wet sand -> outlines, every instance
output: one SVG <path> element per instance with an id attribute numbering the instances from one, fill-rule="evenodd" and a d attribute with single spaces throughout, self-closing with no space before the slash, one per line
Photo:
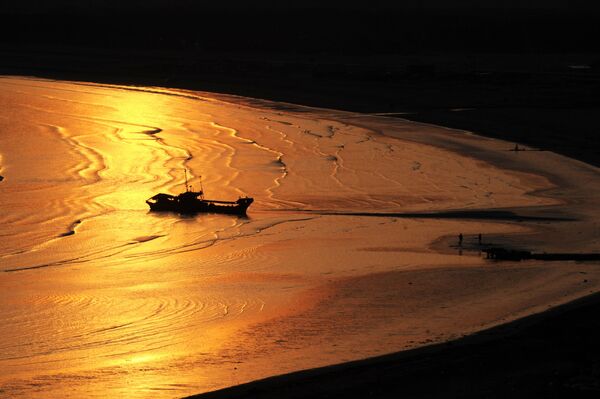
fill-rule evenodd
<path id="1" fill-rule="evenodd" d="M 227 239 L 203 249 L 201 266 L 235 264 L 234 273 L 212 276 L 202 284 L 231 283 L 231 293 L 217 293 L 225 298 L 242 284 L 250 304 L 244 316 L 227 331 L 227 340 L 218 345 L 217 358 L 225 360 L 216 374 L 193 374 L 194 367 L 212 361 L 198 353 L 191 363 L 175 363 L 188 374 L 181 392 L 204 391 L 283 372 L 353 360 L 449 340 L 534 313 L 596 291 L 600 283 L 596 264 L 564 262 L 550 265 L 537 262 L 514 264 L 484 262 L 473 239 L 483 231 L 485 241 L 545 251 L 568 247 L 571 251 L 590 251 L 598 247 L 596 194 L 598 190 L 597 168 L 545 152 L 510 152 L 510 143 L 473 136 L 463 132 L 384 117 L 303 107 L 204 93 L 239 108 L 214 116 L 210 126 L 232 149 L 250 145 L 270 163 L 254 175 L 253 181 L 226 174 L 216 182 L 234 179 L 241 190 L 261 188 L 256 217 L 253 223 L 237 225 L 229 234 L 237 245 L 229 247 Z M 157 220 L 157 234 L 122 235 L 121 240 L 148 245 L 128 251 L 133 255 L 161 255 L 161 246 L 174 244 L 189 227 L 182 223 L 164 239 L 160 233 L 166 220 Z M 149 296 L 161 279 L 172 274 L 161 271 L 159 257 L 144 265 L 128 261 L 130 279 L 150 265 L 153 276 L 137 289 Z M 77 232 L 69 237 L 85 237 L 97 227 L 106 228 L 101 217 L 83 222 L 83 226 L 67 223 L 55 234 Z M 175 149 L 193 145 L 184 130 L 163 133 L 180 159 L 190 156 Z M 75 268 L 52 271 L 47 278 L 65 277 L 75 289 L 80 283 L 78 279 L 95 270 Z M 249 126 L 248 111 L 275 132 L 273 136 L 250 126 L 237 131 L 226 126 Z M 168 262 L 185 277 L 198 258 L 176 255 L 182 264 Z M 126 198 L 115 195 L 102 195 L 99 204 L 118 209 Z M 234 170 L 256 165 L 250 157 L 242 156 L 224 165 Z M 112 262 L 98 275 L 107 282 L 119 269 L 119 262 Z M 276 281 L 282 295 L 278 299 L 260 289 Z M 74 169 L 93 183 L 98 176 L 90 167 Z M 257 316 L 252 313 L 263 300 L 276 308 Z M 108 172 L 99 173 L 107 180 L 113 170 L 110 157 L 104 157 Z M 456 232 L 465 233 L 465 247 L 456 246 Z M 12 274 L 3 281 L 10 285 L 23 275 Z M 188 291 L 192 286 L 180 279 L 175 286 Z M 64 377 L 67 384 L 78 380 L 76 373 Z M 160 291 L 171 297 L 178 290 L 174 287 Z M 163 361 L 160 356 L 147 361 L 159 366 Z M 267 150 L 258 147 L 269 138 Z M 159 184 L 173 189 L 173 181 Z M 120 289 L 129 290 L 127 278 Z M 230 305 L 247 308 L 234 300 Z M 56 304 L 65 300 L 55 296 Z M 327 389 L 328 382 L 317 383 Z"/>
<path id="2" fill-rule="evenodd" d="M 558 304 L 577 298 L 563 292 L 563 300 L 557 302 L 536 298 L 522 298 L 523 313 L 514 312 L 514 303 L 504 319 L 486 321 L 486 314 L 496 313 L 502 305 L 497 293 L 505 291 L 498 279 L 491 276 L 511 268 L 506 286 L 519 292 L 535 292 L 542 286 L 551 290 L 552 281 L 564 283 L 564 275 L 555 280 L 551 273 L 561 267 L 572 267 L 577 264 L 550 265 L 537 262 L 491 262 L 487 267 L 471 272 L 480 274 L 474 282 L 463 272 L 457 281 L 448 280 L 450 273 L 427 271 L 420 279 L 416 272 L 404 277 L 401 272 L 343 282 L 336 291 L 342 300 L 351 303 L 353 297 L 363 295 L 388 298 L 389 302 L 375 301 L 386 309 L 381 315 L 381 323 L 396 317 L 409 319 L 416 306 L 428 307 L 423 303 L 414 303 L 398 294 L 405 287 L 438 293 L 440 302 L 422 311 L 431 315 L 432 320 L 446 316 L 437 314 L 439 304 L 456 310 L 451 317 L 466 337 L 455 340 L 448 336 L 424 342 L 411 342 L 416 346 L 434 342 L 447 342 L 396 354 L 266 379 L 198 397 L 337 397 L 342 398 L 377 397 L 388 398 L 406 395 L 413 397 L 482 397 L 505 397 L 509 395 L 521 397 L 594 397 L 598 392 L 598 363 L 591 354 L 599 347 L 596 338 L 599 327 L 593 317 L 600 307 L 600 302 L 587 271 L 574 271 L 572 285 L 584 288 L 580 293 L 590 297 L 553 308 Z M 424 137 L 403 132 L 402 137 L 455 150 L 463 154 L 470 154 L 508 169 L 532 172 L 544 176 L 555 185 L 535 194 L 558 199 L 563 205 L 532 208 L 514 208 L 509 212 L 499 214 L 525 225 L 534 226 L 535 233 L 512 235 L 485 235 L 484 244 L 547 251 L 596 252 L 599 245 L 597 203 L 587 188 L 598 189 L 598 173 L 596 168 L 549 153 L 531 152 L 511 153 L 509 143 L 499 142 L 490 146 L 490 139 L 482 147 L 474 137 L 448 128 L 445 134 Z M 470 286 L 490 294 L 490 298 L 483 301 L 496 309 L 478 309 L 480 302 L 466 300 L 467 308 L 456 308 L 450 297 L 443 299 L 444 287 L 458 287 L 467 298 Z M 465 244 L 459 247 L 454 236 L 449 235 L 432 244 L 438 251 L 449 253 L 461 249 L 467 252 L 480 251 L 475 232 L 465 236 Z M 469 336 L 464 314 L 483 322 L 471 330 L 476 331 L 486 325 L 501 325 Z M 494 218 L 494 211 L 459 215 L 466 219 Z M 366 340 L 375 338 L 355 326 L 340 325 L 340 329 L 364 335 Z M 541 268 L 545 269 L 546 282 L 533 274 Z M 376 129 L 377 123 L 374 117 L 368 121 L 370 127 Z M 311 318 L 326 311 L 318 306 Z M 391 327 L 388 334 L 403 334 Z M 597 262 L 592 262 L 590 271 L 597 269 Z M 516 288 L 515 283 L 532 285 Z M 377 292 L 364 288 L 378 286 Z M 436 325 L 423 326 L 435 331 Z M 535 303 L 546 305 L 529 307 Z M 418 294 L 412 298 L 424 298 Z M 398 250 L 392 247 L 386 251 Z"/>
<path id="3" fill-rule="evenodd" d="M 598 328 L 591 319 L 600 305 L 597 295 L 583 301 L 579 301 L 450 343 L 451 349 L 445 349 L 444 345 L 431 347 L 390 356 L 278 377 L 206 395 L 206 397 L 366 397 L 393 397 L 404 394 L 413 397 L 428 397 L 440 395 L 455 397 L 478 397 L 482 395 L 501 397 L 518 392 L 523 396 L 559 396 L 592 397 L 598 390 L 596 371 L 599 365 L 589 356 L 597 345 L 595 339 Z M 566 212 L 574 219 L 583 213 L 597 220 L 594 201 L 583 204 L 594 196 L 580 190 L 591 182 L 595 186 L 598 181 L 597 169 L 583 165 L 577 172 L 553 173 L 562 169 L 563 157 L 532 152 L 511 153 L 507 143 L 499 144 L 502 155 L 488 153 L 466 144 L 461 150 L 453 140 L 470 142 L 469 136 L 450 130 L 442 137 L 412 138 L 459 150 L 499 163 L 506 168 L 531 171 L 547 176 L 558 187 L 545 191 L 542 195 L 557 198 L 569 205 Z M 486 241 L 515 248 L 532 248 L 539 251 L 565 250 L 569 251 L 596 251 L 598 247 L 597 221 L 590 223 L 573 220 L 556 228 L 550 223 L 541 223 L 536 227 L 544 231 L 543 237 L 504 236 L 487 236 Z M 533 212 L 539 217 L 558 218 L 565 217 L 565 207 L 549 207 Z M 585 286 L 590 282 L 585 271 L 580 271 L 573 284 Z M 447 237 L 442 245 L 446 248 L 456 248 L 455 237 Z M 371 292 L 371 295 L 386 295 L 407 284 L 406 280 L 390 291 Z M 485 290 L 483 281 L 489 277 L 490 269 L 483 271 L 487 276 L 474 285 Z M 477 250 L 474 233 L 470 238 L 470 250 Z M 531 278 L 515 275 L 510 284 Z M 533 280 L 530 290 L 547 283 Z M 387 275 L 381 278 L 388 283 L 398 278 Z M 531 209 L 527 209 L 517 220 L 524 220 Z M 543 308 L 528 309 L 528 313 L 543 312 Z M 404 308 L 397 317 L 408 317 Z M 464 320 L 458 318 L 456 322 L 464 328 Z M 407 303 L 405 298 L 390 303 Z M 544 302 L 530 299 L 529 303 Z M 356 288 L 349 283 L 350 292 Z M 522 157 L 516 163 L 514 157 Z M 582 237 L 592 238 L 587 242 Z M 383 284 L 374 284 L 381 289 Z"/>
<path id="4" fill-rule="evenodd" d="M 366 360 L 279 376 L 203 395 L 192 396 L 196 398 L 362 398 L 366 397 L 391 398 L 406 396 L 413 398 L 481 398 L 531 397 L 556 398 L 562 397 L 595 398 L 600 390 L 600 363 L 595 355 L 600 349 L 600 344 L 597 338 L 600 325 L 596 316 L 600 307 L 600 299 L 597 294 L 568 304 L 457 340 Z"/>

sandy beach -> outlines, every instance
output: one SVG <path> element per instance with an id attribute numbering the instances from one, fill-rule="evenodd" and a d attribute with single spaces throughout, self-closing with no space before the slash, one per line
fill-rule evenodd
<path id="1" fill-rule="evenodd" d="M 516 397 L 562 397 L 591 398 L 598 395 L 598 362 L 593 354 L 598 350 L 597 332 L 599 327 L 595 315 L 599 305 L 599 296 L 595 295 L 560 307 L 457 340 L 371 359 L 275 377 L 203 395 L 192 396 L 196 398 L 274 398 L 278 397 L 353 398 L 371 397 L 390 398 L 406 395 L 417 398 L 444 397 L 474 398 L 484 396 L 493 398 Z"/>
<path id="2" fill-rule="evenodd" d="M 374 359 L 268 380 L 217 393 L 221 397 L 256 397 L 260 395 L 361 397 L 372 391 L 373 378 L 394 382 L 407 361 L 424 365 L 410 372 L 452 369 L 456 366 L 419 361 L 432 355 L 453 360 L 456 352 L 446 353 L 447 342 L 468 336 L 451 347 L 462 354 L 479 344 L 498 348 L 508 331 L 532 335 L 546 323 L 560 324 L 568 308 L 587 310 L 589 306 L 570 305 L 558 312 L 496 327 L 597 292 L 600 285 L 597 262 L 490 262 L 481 254 L 484 244 L 541 252 L 595 253 L 599 245 L 597 196 L 600 186 L 596 167 L 546 151 L 510 151 L 515 143 L 482 137 L 462 131 L 383 116 L 315 108 L 213 93 L 154 88 L 133 88 L 4 77 L 5 92 L 29 100 L 28 115 L 16 129 L 12 118 L 1 119 L 8 134 L 1 143 L 4 204 L 13 192 L 41 190 L 40 208 L 51 198 L 57 215 L 19 219 L 14 215 L 27 210 L 13 200 L 12 213 L 5 212 L 3 222 L 11 228 L 2 258 L 3 307 L 35 306 L 42 314 L 56 314 L 64 326 L 44 325 L 49 334 L 64 334 L 54 341 L 36 343 L 30 325 L 41 327 L 42 318 L 24 318 L 18 309 L 9 313 L 12 326 L 19 325 L 21 337 L 11 334 L 1 360 L 11 372 L 2 381 L 2 390 L 12 397 L 31 396 L 33 381 L 41 385 L 35 394 L 50 397 L 70 391 L 74 395 L 111 392 L 132 397 L 176 397 L 226 387 L 283 373 L 369 358 Z M 253 194 L 257 201 L 248 221 L 203 217 L 200 224 L 147 215 L 142 201 L 156 190 L 178 191 L 182 178 L 175 170 L 185 166 L 219 197 Z M 58 170 L 19 166 L 39 155 L 35 147 L 23 153 L 19 135 L 28 130 L 38 131 L 38 148 L 54 148 L 46 157 Z M 416 388 L 390 382 L 374 394 L 385 398 Z M 26 342 L 35 348 L 24 358 L 15 355 Z M 51 180 L 60 170 L 68 170 L 65 182 Z M 48 105 L 57 101 L 64 105 L 59 112 L 48 112 Z M 74 338 L 83 334 L 86 343 L 73 346 Z M 170 311 L 151 318 L 152 308 Z M 465 235 L 464 245 L 457 246 L 457 233 Z M 57 361 L 68 365 L 67 371 L 53 367 Z M 108 350 L 97 342 L 114 342 Z M 157 102 L 166 112 L 156 115 Z M 152 303 L 158 291 L 162 303 Z M 473 367 L 478 358 L 463 361 Z M 4 103 L 21 103 L 8 96 Z M 101 364 L 92 368 L 85 358 Z M 126 314 L 131 305 L 140 311 Z M 439 343 L 426 349 L 406 350 Z M 139 320 L 149 320 L 141 330 Z M 73 320 L 62 317 L 72 311 Z"/>
<path id="3" fill-rule="evenodd" d="M 598 391 L 598 363 L 588 355 L 594 352 L 597 327 L 592 319 L 599 303 L 595 288 L 585 291 L 586 299 L 566 303 L 575 299 L 563 297 L 565 305 L 554 307 L 557 303 L 531 307 L 519 315 L 514 314 L 499 321 L 484 322 L 479 326 L 507 323 L 470 335 L 466 333 L 458 334 L 459 339 L 391 355 L 285 375 L 195 397 L 334 397 L 347 398 L 371 396 L 384 398 L 407 394 L 413 397 L 470 397 L 515 395 L 519 397 L 594 397 Z M 485 160 L 503 168 L 543 176 L 554 186 L 536 191 L 534 195 L 558 200 L 558 206 L 512 208 L 520 225 L 533 225 L 522 222 L 528 214 L 548 218 L 526 234 L 492 236 L 493 243 L 513 248 L 526 248 L 541 252 L 596 252 L 598 247 L 598 218 L 596 201 L 586 190 L 597 185 L 597 168 L 572 160 L 573 169 L 564 166 L 564 158 L 555 154 L 533 152 L 510 153 L 510 143 L 476 137 L 462 131 L 441 128 L 441 132 L 429 130 L 426 137 L 401 128 L 396 137 L 447 148 Z M 458 281 L 451 279 L 447 270 L 428 271 L 422 274 L 401 272 L 390 274 L 374 275 L 342 283 L 340 296 L 345 300 L 365 293 L 365 287 L 377 286 L 377 292 L 370 291 L 368 295 L 390 300 L 380 319 L 411 318 L 411 311 L 418 307 L 433 319 L 437 319 L 437 304 L 411 303 L 410 297 L 422 298 L 429 292 L 442 292 L 449 287 L 459 286 L 466 297 L 469 287 L 477 287 L 478 295 L 483 291 L 491 293 L 486 301 L 496 309 L 502 306 L 497 292 L 519 291 L 533 293 L 541 287 L 549 288 L 555 279 L 548 274 L 549 281 L 542 281 L 517 264 L 509 262 L 489 265 L 468 276 L 461 274 Z M 462 315 L 474 313 L 473 302 L 465 301 L 469 304 L 466 309 L 455 308 L 455 327 L 460 330 L 470 323 Z M 393 135 L 394 129 L 378 128 L 378 117 L 357 118 L 375 131 Z M 442 237 L 433 247 L 442 252 L 456 246 L 454 236 Z M 588 271 L 578 271 L 573 284 L 591 289 Z M 413 297 L 403 296 L 397 292 L 405 286 L 421 286 L 423 291 Z M 510 270 L 506 288 L 502 288 L 491 274 L 507 272 L 505 268 Z M 471 234 L 470 248 L 477 250 L 475 234 Z M 308 319 L 327 310 L 318 306 Z M 441 297 L 440 303 L 452 303 L 451 297 Z M 483 321 L 489 309 L 478 314 L 478 319 Z M 531 286 L 516 289 L 515 285 L 525 282 Z M 524 301 L 530 304 L 543 302 L 530 298 Z M 556 223 L 550 222 L 552 218 L 570 220 Z M 552 264 L 551 269 L 573 266 Z M 440 326 L 426 326 L 434 330 Z M 534 269 L 545 265 L 535 264 Z M 392 308 L 399 313 L 389 313 Z"/>

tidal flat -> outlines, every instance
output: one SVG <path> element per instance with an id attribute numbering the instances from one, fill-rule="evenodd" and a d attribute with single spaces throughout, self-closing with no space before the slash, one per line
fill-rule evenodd
<path id="1" fill-rule="evenodd" d="M 551 152 L 509 151 L 514 144 L 461 131 L 384 116 L 321 109 L 197 91 L 66 82 L 16 77 L 0 78 L 0 172 L 2 243 L 0 254 L 0 330 L 4 339 L 0 349 L 0 395 L 8 397 L 136 397 L 171 398 L 218 389 L 278 374 L 381 355 L 453 339 L 553 307 L 599 290 L 597 263 L 528 261 L 515 263 L 489 262 L 481 256 L 477 235 L 483 234 L 483 242 L 543 251 L 589 252 L 598 247 L 598 169 Z M 184 169 L 193 187 L 201 184 L 209 197 L 232 199 L 249 194 L 255 200 L 246 217 L 206 214 L 191 217 L 150 213 L 144 201 L 158 192 L 176 194 L 184 190 Z M 500 209 L 516 216 L 499 220 L 493 217 Z M 440 216 L 450 211 L 466 212 L 462 218 Z M 464 244 L 456 245 L 457 234 L 464 234 Z M 427 218 L 402 216 L 423 213 Z"/>

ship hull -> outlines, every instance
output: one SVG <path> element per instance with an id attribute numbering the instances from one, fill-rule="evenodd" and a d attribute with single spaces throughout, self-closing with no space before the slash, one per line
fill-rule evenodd
<path id="1" fill-rule="evenodd" d="M 166 194 L 159 194 L 145 201 L 149 206 L 151 211 L 156 212 L 173 212 L 183 214 L 210 213 L 216 213 L 238 215 L 246 215 L 247 209 L 253 203 L 253 198 L 241 198 L 236 201 L 226 201 L 206 200 L 194 198 L 180 198 L 180 196 L 173 196 Z"/>

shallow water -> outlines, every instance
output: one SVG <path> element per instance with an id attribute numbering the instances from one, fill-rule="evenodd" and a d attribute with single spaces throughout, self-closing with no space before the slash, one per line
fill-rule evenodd
<path id="1" fill-rule="evenodd" d="M 487 310 L 459 326 L 449 321 L 452 306 L 430 319 L 426 315 L 437 300 L 463 307 L 478 301 L 476 293 L 460 303 L 461 284 L 471 284 L 474 277 L 461 279 L 438 270 L 477 270 L 483 262 L 478 255 L 440 254 L 428 248 L 431 242 L 444 235 L 526 231 L 515 226 L 478 222 L 358 216 L 365 212 L 405 212 L 543 205 L 554 201 L 526 194 L 549 185 L 545 179 L 508 171 L 434 147 L 389 137 L 367 127 L 314 110 L 251 105 L 249 101 L 224 101 L 208 94 L 152 88 L 132 88 L 3 77 L 0 81 L 0 213 L 0 336 L 0 395 L 7 397 L 177 397 L 289 371 L 386 353 L 467 332 L 537 304 L 552 301 L 537 291 L 496 312 Z M 184 189 L 184 169 L 196 190 L 201 184 L 208 198 L 233 200 L 246 194 L 256 200 L 245 217 L 209 214 L 190 217 L 150 213 L 144 201 L 157 192 L 178 193 Z M 377 279 L 354 279 L 417 270 L 420 274 L 432 270 L 437 284 L 408 298 L 395 296 L 408 284 L 402 278 L 392 287 Z M 579 293 L 568 275 L 555 292 Z M 496 285 L 527 291 L 502 277 Z M 542 275 L 550 281 L 558 275 L 537 270 L 528 279 Z M 427 132 L 427 126 L 406 124 L 414 132 Z M 360 290 L 347 290 L 348 284 L 360 286 Z"/>

